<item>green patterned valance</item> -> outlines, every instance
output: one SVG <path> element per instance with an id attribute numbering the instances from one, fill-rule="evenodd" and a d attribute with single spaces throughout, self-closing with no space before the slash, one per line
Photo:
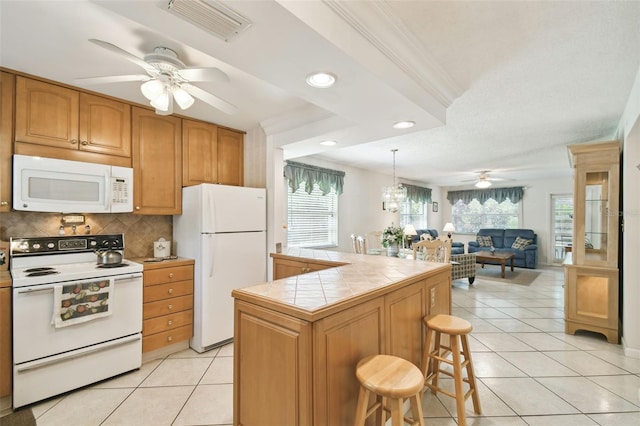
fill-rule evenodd
<path id="1" fill-rule="evenodd" d="M 345 172 L 305 164 L 292 161 L 287 161 L 284 170 L 284 175 L 287 180 L 292 192 L 296 191 L 302 182 L 305 182 L 305 190 L 309 195 L 313 190 L 314 184 L 319 184 L 317 185 L 324 195 L 328 194 L 333 187 L 339 196 L 343 191 L 344 180 Z"/>
<path id="2" fill-rule="evenodd" d="M 405 184 L 404 183 L 401 185 L 407 189 L 407 200 L 412 201 L 418 203 L 432 203 L 432 189 L 416 186 Z"/>
<path id="3" fill-rule="evenodd" d="M 517 203 L 521 201 L 524 191 L 524 187 L 512 187 L 510 188 L 496 188 L 480 190 L 450 191 L 448 192 L 447 197 L 451 204 L 455 204 L 459 199 L 465 204 L 469 204 L 473 199 L 477 199 L 482 205 L 489 199 L 493 199 L 500 203 L 508 199 L 513 203 Z"/>

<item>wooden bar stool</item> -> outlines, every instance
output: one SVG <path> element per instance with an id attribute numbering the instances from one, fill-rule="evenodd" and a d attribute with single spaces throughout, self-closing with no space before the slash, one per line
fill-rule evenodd
<path id="1" fill-rule="evenodd" d="M 357 364 L 356 375 L 361 385 L 356 410 L 355 426 L 364 426 L 367 418 L 377 412 L 377 425 L 384 425 L 388 417 L 387 413 L 390 412 L 393 426 L 402 426 L 406 422 L 413 426 L 424 426 L 421 402 L 422 391 L 424 387 L 424 377 L 419 369 L 412 363 L 399 357 L 388 355 L 373 355 L 363 359 Z M 404 399 L 409 399 L 412 418 L 405 418 L 403 411 L 403 405 Z M 369 407 L 369 401 L 371 393 L 376 395 L 376 401 Z"/>
<path id="2" fill-rule="evenodd" d="M 466 425 L 465 402 L 468 397 L 472 397 L 475 414 L 481 414 L 481 410 L 467 337 L 473 328 L 469 322 L 461 318 L 448 315 L 438 314 L 424 319 L 427 329 L 425 347 L 422 360 L 422 371 L 426 386 L 430 388 L 434 394 L 440 392 L 455 399 L 457 408 L 458 424 L 462 426 Z M 439 373 L 453 377 L 455 385 L 455 393 L 449 392 L 438 386 Z M 453 369 L 453 374 L 440 368 L 441 362 L 451 365 Z M 442 334 L 449 335 L 449 347 L 442 343 Z M 470 386 L 467 392 L 463 394 L 463 382 Z M 462 369 L 466 367 L 467 377 L 463 378 Z M 446 357 L 450 352 L 452 356 L 452 361 Z M 460 361 L 463 356 L 465 361 Z"/>

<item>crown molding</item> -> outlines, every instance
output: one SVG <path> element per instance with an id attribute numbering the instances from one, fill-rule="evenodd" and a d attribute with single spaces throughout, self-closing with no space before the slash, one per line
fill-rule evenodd
<path id="1" fill-rule="evenodd" d="M 400 69 L 420 87 L 428 93 L 445 108 L 449 107 L 464 91 L 430 54 L 426 50 L 413 33 L 406 28 L 401 19 L 396 16 L 390 6 L 384 1 L 351 1 L 323 0 L 323 3 Z M 385 32 L 379 29 L 386 28 Z"/>

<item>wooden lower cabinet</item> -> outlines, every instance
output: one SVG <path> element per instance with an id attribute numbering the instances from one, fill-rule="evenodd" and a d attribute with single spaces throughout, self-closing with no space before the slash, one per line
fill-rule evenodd
<path id="1" fill-rule="evenodd" d="M 12 346 L 11 327 L 12 322 L 11 313 L 11 287 L 0 288 L 0 397 L 11 395 L 12 360 L 12 354 L 11 350 Z"/>
<path id="2" fill-rule="evenodd" d="M 298 275 L 314 271 L 322 270 L 342 265 L 342 263 L 335 262 L 333 263 L 329 263 L 306 261 L 300 261 L 287 259 L 275 258 L 273 260 L 274 281 L 276 280 Z"/>
<path id="3" fill-rule="evenodd" d="M 12 160 L 13 146 L 14 100 L 15 78 L 13 75 L 5 72 L 0 72 L 0 213 L 11 211 L 12 203 Z"/>
<path id="4" fill-rule="evenodd" d="M 366 356 L 381 353 L 393 354 L 407 359 L 419 366 L 424 342 L 425 333 L 422 318 L 430 313 L 451 313 L 450 298 L 451 274 L 448 268 L 428 278 L 417 279 L 401 287 L 358 304 L 352 304 L 337 312 L 314 321 L 305 320 L 236 298 L 235 305 L 234 372 L 234 426 L 299 425 L 329 426 L 353 424 L 359 387 L 355 374 L 357 363 Z"/>
<path id="5" fill-rule="evenodd" d="M 170 262 L 159 264 L 145 264 L 143 283 L 143 353 L 155 350 L 182 341 L 190 339 L 193 333 L 193 261 L 185 262 Z"/>
<path id="6" fill-rule="evenodd" d="M 574 335 L 577 330 L 585 330 L 603 334 L 610 343 L 619 343 L 619 274 L 618 269 L 572 265 L 565 265 L 565 333 Z"/>

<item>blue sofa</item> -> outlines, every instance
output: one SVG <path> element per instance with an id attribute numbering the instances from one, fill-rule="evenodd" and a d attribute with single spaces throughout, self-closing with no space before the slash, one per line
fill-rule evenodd
<path id="1" fill-rule="evenodd" d="M 438 231 L 435 229 L 416 229 L 418 235 L 412 236 L 412 243 L 420 241 L 422 234 L 428 234 L 434 239 L 438 238 Z M 452 244 L 451 255 L 464 254 L 464 244 L 461 242 L 455 242 L 455 240 Z"/>
<path id="2" fill-rule="evenodd" d="M 499 229 L 485 228 L 478 231 L 477 236 L 486 237 L 491 237 L 491 241 L 497 252 L 509 252 L 514 254 L 514 266 L 535 269 L 537 264 L 537 236 L 532 229 Z M 489 247 L 481 246 L 477 240 L 468 242 L 468 253 L 474 253 L 480 251 L 489 251 Z M 531 243 L 522 249 L 511 247 L 518 237 L 531 241 Z"/>

